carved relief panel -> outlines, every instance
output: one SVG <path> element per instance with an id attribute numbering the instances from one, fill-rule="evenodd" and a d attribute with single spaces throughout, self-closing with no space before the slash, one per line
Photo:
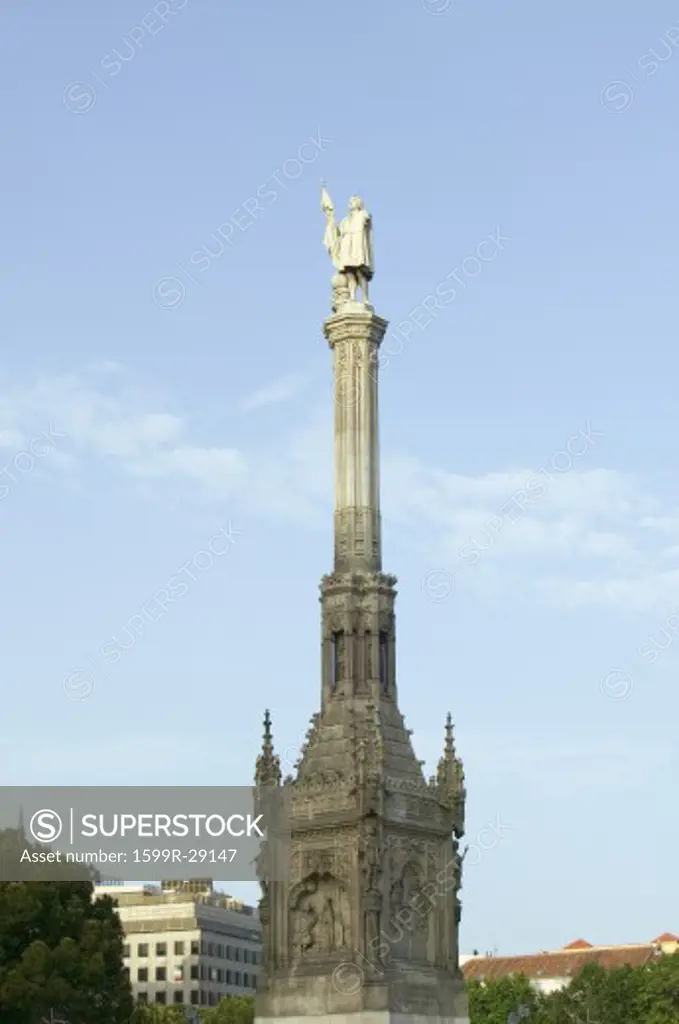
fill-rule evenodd
<path id="1" fill-rule="evenodd" d="M 350 946 L 350 917 L 348 893 L 344 884 L 335 875 L 313 873 L 293 888 L 290 897 L 290 957 L 293 963 L 308 958 L 315 958 L 344 953 Z"/>

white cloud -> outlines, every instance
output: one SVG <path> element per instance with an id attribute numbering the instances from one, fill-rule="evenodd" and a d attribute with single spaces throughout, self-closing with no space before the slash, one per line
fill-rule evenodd
<path id="1" fill-rule="evenodd" d="M 425 537 L 430 567 L 464 576 L 464 584 L 488 597 L 504 598 L 519 594 L 572 607 L 600 605 L 630 612 L 666 607 L 679 582 L 676 560 L 679 543 L 679 517 L 667 514 L 662 501 L 647 492 L 638 476 L 607 469 L 586 467 L 585 457 L 563 473 L 553 472 L 551 481 L 527 469 L 463 476 L 429 466 L 412 457 L 385 460 L 386 504 L 391 515 L 396 514 L 402 528 L 409 531 L 420 546 Z M 539 479 L 546 485 L 531 501 L 521 499 L 529 481 Z"/>
<path id="2" fill-rule="evenodd" d="M 638 476 L 587 464 L 595 455 L 587 451 L 566 472 L 553 471 L 542 490 L 527 501 L 515 499 L 537 475 L 530 467 L 467 475 L 453 473 L 406 454 L 384 458 L 384 509 L 405 542 L 428 560 L 427 569 L 464 570 L 464 583 L 488 598 L 505 600 L 510 594 L 570 606 L 601 606 L 628 611 L 662 608 L 675 601 L 679 575 L 679 518 L 676 505 L 649 493 Z M 77 460 L 102 459 L 120 471 L 153 487 L 169 481 L 176 499 L 231 499 L 245 511 L 278 522 L 284 520 L 327 529 L 332 506 L 332 419 L 328 409 L 312 410 L 306 424 L 257 449 L 243 450 L 233 444 L 213 442 L 201 445 L 189 418 L 164 409 L 158 400 L 128 390 L 121 375 L 107 375 L 97 386 L 85 375 L 72 374 L 42 379 L 24 391 L 0 381 L 0 444 L 16 451 L 51 424 L 67 436 L 57 444 L 51 466 L 76 470 Z M 290 374 L 243 401 L 242 407 L 251 409 L 292 396 L 304 379 Z"/>
<path id="3" fill-rule="evenodd" d="M 137 478 L 183 477 L 204 485 L 206 490 L 223 494 L 239 482 L 243 474 L 243 458 L 233 447 L 200 447 L 188 439 L 188 424 L 185 418 L 163 411 L 148 412 L 143 406 L 149 399 L 121 390 L 102 391 L 74 373 L 58 377 L 41 379 L 35 386 L 22 392 L 13 391 L 3 396 L 0 392 L 0 437 L 25 443 L 52 424 L 60 436 L 56 450 L 61 457 L 52 464 L 73 467 L 75 460 L 96 457 L 110 459 L 118 468 Z"/>
<path id="4" fill-rule="evenodd" d="M 245 397 L 240 404 L 241 412 L 250 412 L 271 405 L 289 401 L 298 396 L 305 386 L 306 380 L 301 374 L 292 373 L 280 377 Z"/>

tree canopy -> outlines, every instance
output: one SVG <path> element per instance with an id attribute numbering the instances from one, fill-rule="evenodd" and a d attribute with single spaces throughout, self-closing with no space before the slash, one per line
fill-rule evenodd
<path id="1" fill-rule="evenodd" d="M 565 989 L 546 994 L 536 993 L 525 976 L 516 975 L 484 983 L 473 981 L 467 984 L 471 1024 L 679 1024 L 679 951 L 671 955 L 660 955 L 653 962 L 634 968 L 627 966 L 615 969 L 606 969 L 596 964 L 588 964 Z"/>

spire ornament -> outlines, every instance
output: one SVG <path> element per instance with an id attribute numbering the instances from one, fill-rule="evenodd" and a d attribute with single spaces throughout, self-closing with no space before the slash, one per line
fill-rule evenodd
<path id="1" fill-rule="evenodd" d="M 273 743 L 272 724 L 269 709 L 265 709 L 262 751 L 256 762 L 255 781 L 257 787 L 269 785 L 280 785 L 281 777 L 280 759 L 274 752 Z"/>
<path id="2" fill-rule="evenodd" d="M 436 779 L 436 786 L 441 800 L 452 812 L 453 818 L 452 825 L 455 835 L 459 838 L 464 835 L 464 828 L 466 793 L 464 770 L 462 760 L 456 757 L 453 730 L 452 715 L 448 713 L 446 719 L 444 753 L 438 764 Z"/>

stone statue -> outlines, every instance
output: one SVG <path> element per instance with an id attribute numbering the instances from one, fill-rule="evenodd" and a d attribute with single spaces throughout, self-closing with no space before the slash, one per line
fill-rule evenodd
<path id="1" fill-rule="evenodd" d="M 319 933 L 319 951 L 322 953 L 330 953 L 336 948 L 337 942 L 335 927 L 335 914 L 332 899 L 327 897 L 320 916 Z"/>
<path id="2" fill-rule="evenodd" d="M 338 273 L 332 279 L 334 295 L 333 308 L 335 312 L 346 302 L 356 302 L 357 290 L 361 290 L 363 302 L 368 303 L 369 296 L 368 285 L 374 274 L 372 236 L 372 220 L 360 197 L 354 196 L 350 198 L 348 215 L 337 224 L 334 218 L 335 208 L 327 191 L 323 187 L 321 205 L 326 218 L 326 227 L 323 242 Z"/>
<path id="3" fill-rule="evenodd" d="M 261 890 L 261 902 L 267 903 L 269 896 L 269 883 L 270 863 L 271 859 L 268 841 L 264 840 L 260 845 L 260 849 L 255 861 L 256 871 Z"/>
<path id="4" fill-rule="evenodd" d="M 375 954 L 380 942 L 380 923 L 382 908 L 381 877 L 381 860 L 380 845 L 377 822 L 369 820 L 366 824 L 363 845 L 364 917 L 366 950 L 368 954 Z"/>
<path id="5" fill-rule="evenodd" d="M 302 957 L 314 946 L 314 932 L 318 917 L 311 903 L 311 899 L 308 895 L 301 903 L 298 908 L 296 914 L 296 927 L 295 944 L 297 948 L 297 954 Z"/>

